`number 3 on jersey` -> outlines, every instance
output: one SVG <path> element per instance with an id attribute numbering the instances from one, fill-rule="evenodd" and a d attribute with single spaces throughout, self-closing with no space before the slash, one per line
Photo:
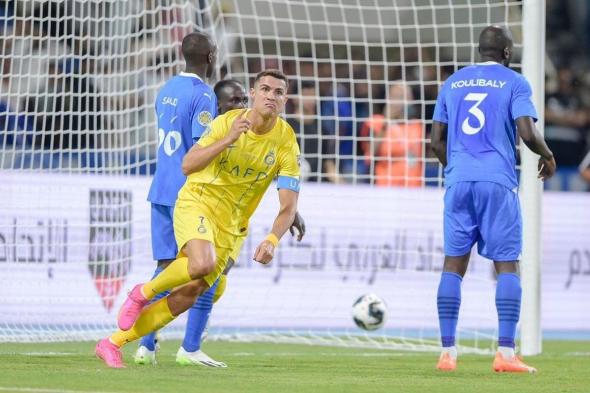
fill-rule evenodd
<path id="1" fill-rule="evenodd" d="M 475 101 L 475 103 L 469 108 L 468 112 L 474 116 L 478 120 L 479 124 L 477 127 L 472 127 L 469 123 L 469 116 L 467 116 L 462 124 L 462 130 L 465 134 L 469 135 L 473 135 L 477 133 L 484 127 L 485 123 L 485 115 L 478 106 L 481 104 L 488 94 L 486 93 L 468 93 L 464 98 L 465 101 Z"/>
<path id="2" fill-rule="evenodd" d="M 177 131 L 170 131 L 166 134 L 163 128 L 159 128 L 158 132 L 159 136 L 159 143 L 158 148 L 164 143 L 164 153 L 171 157 L 174 153 L 180 146 L 182 142 L 182 138 L 181 134 Z"/>

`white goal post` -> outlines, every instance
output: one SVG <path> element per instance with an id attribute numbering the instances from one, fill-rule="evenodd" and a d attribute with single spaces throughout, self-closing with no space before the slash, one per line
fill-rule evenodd
<path id="1" fill-rule="evenodd" d="M 477 36 L 487 24 L 506 24 L 514 33 L 517 54 L 515 68 L 522 69 L 533 85 L 536 106 L 542 114 L 544 16 L 542 2 L 502 0 L 208 0 L 143 2 L 66 0 L 62 2 L 16 1 L 0 20 L 0 61 L 3 69 L 0 102 L 0 341 L 48 341 L 96 339 L 114 327 L 115 313 L 131 284 L 149 279 L 155 265 L 151 258 L 149 207 L 146 198 L 158 144 L 153 105 L 157 89 L 184 66 L 179 45 L 183 35 L 197 28 L 211 33 L 218 43 L 218 78 L 235 78 L 249 88 L 256 73 L 265 68 L 280 68 L 290 77 L 291 102 L 285 115 L 298 134 L 306 172 L 299 207 L 309 231 L 301 245 L 285 237 L 275 262 L 268 268 L 251 264 L 252 245 L 265 233 L 276 211 L 276 195 L 271 189 L 254 218 L 238 264 L 229 274 L 227 292 L 213 310 L 210 338 L 232 340 L 254 340 L 414 350 L 437 350 L 436 288 L 442 264 L 442 170 L 428 148 L 433 107 L 441 82 L 458 68 L 477 61 Z M 523 276 L 522 349 L 528 353 L 540 352 L 539 283 L 540 246 L 538 228 L 541 187 L 524 179 L 532 170 L 532 158 L 523 150 L 522 198 L 526 200 Z M 465 282 L 459 329 L 463 352 L 490 353 L 497 330 L 493 294 L 495 283 L 490 262 L 475 256 Z M 349 312 L 356 297 L 372 291 L 387 302 L 389 318 L 384 328 L 370 334 L 356 328 Z M 162 335 L 179 338 L 184 320 L 180 318 Z M 383 126 L 384 115 L 393 115 L 388 126 Z"/>
<path id="2" fill-rule="evenodd" d="M 524 146 L 521 150 L 521 199 L 527 202 L 523 204 L 523 252 L 521 264 L 523 299 L 521 317 L 521 336 L 522 354 L 527 355 L 534 355 L 542 352 L 541 314 L 541 241 L 542 193 L 542 185 L 536 180 L 538 157 Z M 523 73 L 530 83 L 533 91 L 533 102 L 538 110 L 537 128 L 544 133 L 544 100 L 545 66 L 544 62 L 545 54 L 545 1 L 524 0 L 523 8 L 523 31 Z"/>

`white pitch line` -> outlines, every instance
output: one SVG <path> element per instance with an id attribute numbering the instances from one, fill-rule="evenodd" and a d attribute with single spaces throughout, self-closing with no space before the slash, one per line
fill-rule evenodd
<path id="1" fill-rule="evenodd" d="M 0 355 L 8 355 L 15 356 L 13 355 L 30 356 L 68 356 L 73 355 L 76 353 L 68 352 L 0 352 Z"/>
<path id="2" fill-rule="evenodd" d="M 0 391 L 11 392 L 18 392 L 41 393 L 108 393 L 110 392 L 100 391 L 75 390 L 54 389 L 34 388 L 11 387 L 8 387 L 0 386 Z"/>
<path id="3" fill-rule="evenodd" d="M 236 352 L 232 354 L 235 356 L 266 356 L 289 357 L 295 357 L 299 356 L 303 357 L 308 356 L 315 356 L 338 357 L 346 356 L 353 357 L 389 357 L 404 356 L 404 353 L 388 352 L 377 352 L 373 353 L 369 352 L 340 353 L 330 352 L 309 353 L 287 352 L 265 352 L 261 353 L 251 352 Z"/>

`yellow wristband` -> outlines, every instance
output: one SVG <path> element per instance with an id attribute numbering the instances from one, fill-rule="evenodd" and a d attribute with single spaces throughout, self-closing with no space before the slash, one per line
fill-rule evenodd
<path id="1" fill-rule="evenodd" d="M 277 247 L 279 243 L 279 239 L 278 238 L 275 234 L 271 233 L 270 233 L 266 236 L 265 240 L 267 240 L 271 242 L 274 246 L 275 247 Z"/>

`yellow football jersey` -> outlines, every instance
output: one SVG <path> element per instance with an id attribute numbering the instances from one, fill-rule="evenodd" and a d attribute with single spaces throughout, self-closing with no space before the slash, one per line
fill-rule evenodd
<path id="1" fill-rule="evenodd" d="M 262 136 L 250 131 L 240 136 L 238 140 L 228 147 L 203 170 L 189 175 L 185 184 L 179 193 L 179 198 L 195 198 L 211 212 L 219 227 L 229 232 L 240 235 L 240 224 L 247 223 L 274 178 L 279 177 L 278 188 L 287 188 L 298 191 L 300 171 L 299 162 L 300 151 L 294 132 L 285 120 L 279 117 L 272 130 Z M 209 124 L 208 128 L 197 143 L 203 147 L 209 146 L 227 135 L 235 119 L 243 110 L 237 109 L 219 116 Z"/>

